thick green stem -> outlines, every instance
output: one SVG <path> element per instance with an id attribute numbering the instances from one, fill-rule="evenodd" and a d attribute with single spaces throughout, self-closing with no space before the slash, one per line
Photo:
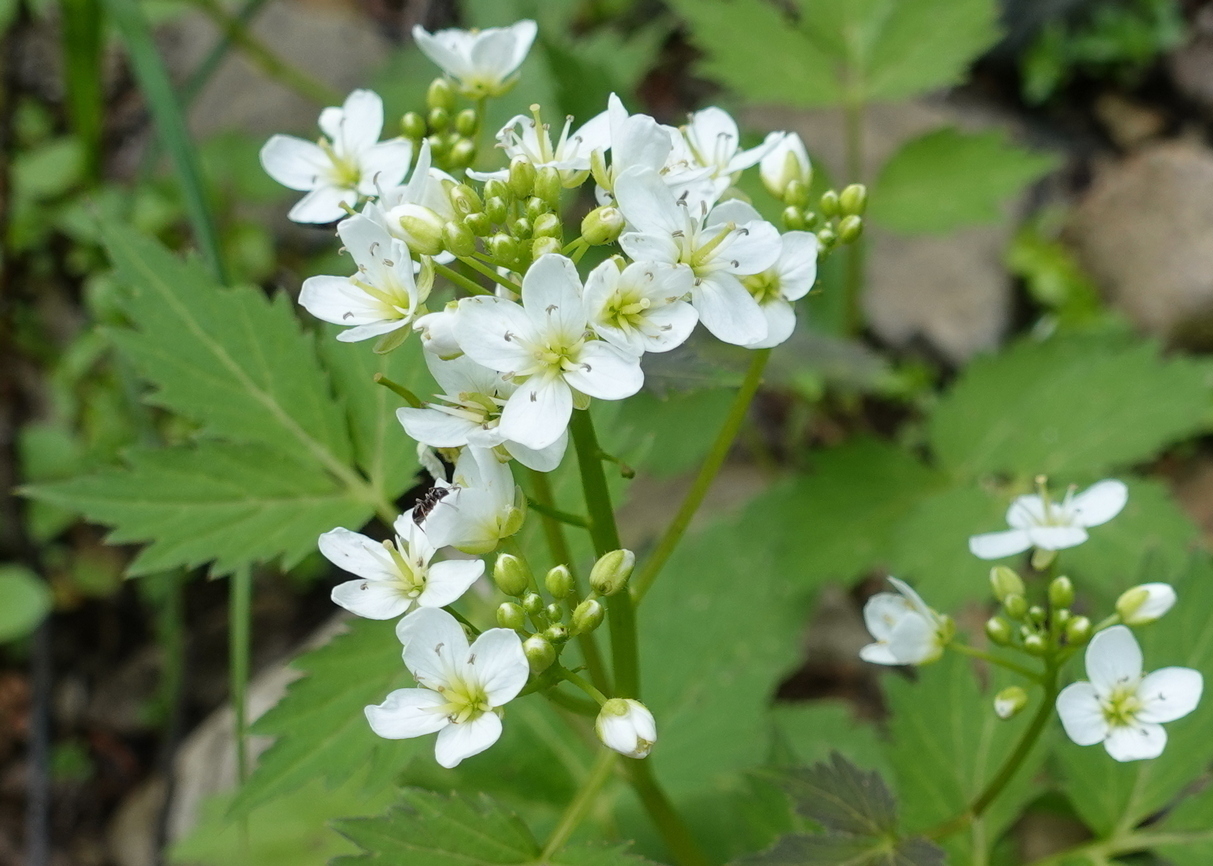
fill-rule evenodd
<path id="1" fill-rule="evenodd" d="M 996 656 L 991 653 L 960 643 L 951 643 L 949 648 L 966 655 L 1006 669 L 1037 683 L 1044 684 L 1040 674 L 1025 667 Z"/>
<path id="2" fill-rule="evenodd" d="M 604 748 L 599 753 L 585 780 L 563 815 L 544 847 L 538 862 L 547 863 L 560 851 L 572 834 L 593 808 L 600 790 L 610 778 L 618 757 L 616 753 Z"/>
<path id="3" fill-rule="evenodd" d="M 247 692 L 249 679 L 251 647 L 251 614 L 252 580 L 250 567 L 245 566 L 238 569 L 230 578 L 229 627 L 229 667 L 231 698 L 234 714 L 235 738 L 238 778 L 242 784 L 248 779 L 247 730 Z"/>
<path id="4" fill-rule="evenodd" d="M 483 262 L 471 257 L 465 256 L 461 256 L 459 260 L 499 285 L 515 293 L 520 291 L 520 286 L 512 281 L 498 274 L 496 270 Z"/>
<path id="5" fill-rule="evenodd" d="M 759 387 L 770 353 L 769 348 L 754 351 L 745 379 L 730 408 L 729 413 L 694 481 L 672 521 L 665 531 L 652 554 L 646 559 L 643 570 L 632 582 L 631 596 L 638 605 L 654 582 L 681 540 L 722 466 L 744 421 L 750 405 Z"/>
<path id="6" fill-rule="evenodd" d="M 650 763 L 646 760 L 628 760 L 626 767 L 630 781 L 646 810 L 662 831 L 663 838 L 675 862 L 681 866 L 708 866 L 709 861 L 665 794 L 658 785 L 652 774 Z"/>
<path id="7" fill-rule="evenodd" d="M 863 329 L 863 317 L 861 299 L 864 272 L 864 241 L 859 237 L 848 246 L 845 266 L 844 296 L 845 318 L 845 333 L 850 336 L 858 335 Z M 844 108 L 845 122 L 847 183 L 862 183 L 864 174 L 863 158 L 863 133 L 864 105 L 857 101 L 849 101 Z"/>
<path id="8" fill-rule="evenodd" d="M 457 286 L 474 295 L 489 295 L 493 294 L 469 278 L 447 266 L 437 263 L 433 263 L 434 272 L 444 277 Z"/>

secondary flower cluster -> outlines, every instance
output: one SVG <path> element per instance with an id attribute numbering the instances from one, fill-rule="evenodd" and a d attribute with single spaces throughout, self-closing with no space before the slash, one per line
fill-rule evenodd
<path id="1" fill-rule="evenodd" d="M 1175 590 L 1166 583 L 1149 583 L 1132 588 L 1119 597 L 1113 614 L 1094 627 L 1088 618 L 1071 612 L 1075 591 L 1068 577 L 1054 577 L 1048 584 L 1046 604 L 1030 604 L 1024 580 L 1007 566 L 994 566 L 990 578 L 992 590 L 1003 611 L 986 623 L 986 635 L 994 646 L 1016 649 L 1046 662 L 1044 674 L 1033 679 L 1045 685 L 1084 644 L 1087 681 L 1072 682 L 1058 693 L 1055 707 L 1068 737 L 1079 745 L 1103 744 L 1110 756 L 1121 762 L 1160 756 L 1167 742 L 1162 723 L 1179 719 L 1195 710 L 1203 690 L 1203 676 L 1193 669 L 1172 667 L 1144 674 L 1142 651 L 1129 626 L 1149 625 L 1167 613 L 1177 600 Z M 1052 502 L 1041 478 L 1038 493 L 1015 498 L 1006 515 L 1010 530 L 973 536 L 968 543 L 972 552 L 983 559 L 996 559 L 1033 550 L 1031 564 L 1038 573 L 1054 565 L 1058 551 L 1087 541 L 1087 529 L 1110 521 L 1124 508 L 1129 494 L 1124 483 L 1106 479 L 1077 494 L 1071 488 L 1061 502 Z M 890 577 L 897 593 L 879 593 L 870 599 L 864 609 L 865 622 L 875 641 L 861 650 L 863 660 L 880 664 L 926 664 L 939 658 L 955 636 L 951 620 L 935 612 L 906 583 Z M 1028 705 L 1025 689 L 1012 685 L 995 696 L 994 709 L 1001 718 L 1011 718 Z M 977 651 L 979 655 L 998 665 L 1002 659 Z"/>

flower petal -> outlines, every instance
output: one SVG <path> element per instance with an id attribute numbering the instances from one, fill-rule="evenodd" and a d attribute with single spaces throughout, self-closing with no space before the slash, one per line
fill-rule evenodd
<path id="1" fill-rule="evenodd" d="M 665 182 L 655 170 L 642 167 L 634 167 L 625 171 L 616 179 L 614 192 L 619 208 L 632 230 L 644 234 L 655 234 L 661 236 L 671 236 L 685 230 L 687 218 L 685 210 L 678 205 Z"/>
<path id="2" fill-rule="evenodd" d="M 550 472 L 555 470 L 560 464 L 567 449 L 568 435 L 566 430 L 557 441 L 542 449 L 533 449 L 512 440 L 507 440 L 503 443 L 506 450 L 511 456 L 523 465 L 538 472 Z"/>
<path id="3" fill-rule="evenodd" d="M 1089 537 L 1085 529 L 1079 526 L 1040 526 L 1027 529 L 1026 531 L 1034 546 L 1046 550 L 1058 550 L 1076 546 L 1086 541 Z"/>
<path id="4" fill-rule="evenodd" d="M 479 429 L 478 425 L 469 419 L 453 415 L 436 408 L 421 408 L 403 407 L 397 410 L 397 417 L 407 434 L 416 441 L 437 448 L 448 448 L 461 447 L 467 444 L 469 433 Z"/>
<path id="5" fill-rule="evenodd" d="M 627 232 L 619 238 L 619 243 L 624 252 L 636 261 L 674 264 L 679 261 L 679 250 L 677 245 L 669 234 L 659 233 Z"/>
<path id="6" fill-rule="evenodd" d="M 533 376 L 524 383 L 519 388 L 508 400 L 502 412 L 499 429 L 506 438 L 534 449 L 542 449 L 558 440 L 567 429 L 572 410 L 572 396 L 569 385 L 560 376 Z"/>
<path id="7" fill-rule="evenodd" d="M 1088 682 L 1079 681 L 1071 684 L 1064 688 L 1057 697 L 1056 708 L 1066 734 L 1072 741 L 1081 746 L 1088 746 L 1104 741 L 1109 732 L 1109 727 L 1104 715 L 1095 686 Z"/>
<path id="8" fill-rule="evenodd" d="M 891 665 L 898 665 L 903 664 L 894 655 L 887 644 L 878 642 L 867 645 L 862 648 L 859 653 L 861 660 L 874 664 Z"/>
<path id="9" fill-rule="evenodd" d="M 574 342 L 585 329 L 586 323 L 582 300 L 582 286 L 575 264 L 567 257 L 557 254 L 546 254 L 537 259 L 523 277 L 521 296 L 525 310 L 535 329 L 546 335 L 559 335 L 562 341 Z"/>
<path id="10" fill-rule="evenodd" d="M 401 183 L 408 172 L 412 158 L 412 142 L 407 139 L 395 138 L 371 146 L 361 155 L 361 178 L 358 191 L 367 196 L 374 195 L 378 189 L 394 187 Z"/>
<path id="11" fill-rule="evenodd" d="M 775 297 L 760 305 L 760 309 L 767 322 L 767 334 L 765 338 L 750 345 L 746 348 L 772 348 L 781 344 L 791 337 L 795 330 L 796 322 L 796 316 L 793 304 L 781 297 Z"/>
<path id="12" fill-rule="evenodd" d="M 1089 527 L 1101 525 L 1115 517 L 1124 507 L 1127 502 L 1128 491 L 1126 485 L 1118 480 L 1109 479 L 1098 482 L 1073 498 L 1070 503 L 1070 509 L 1079 525 Z"/>
<path id="13" fill-rule="evenodd" d="M 1137 716 L 1138 721 L 1145 723 L 1158 723 L 1174 721 L 1192 712 L 1200 701 L 1203 689 L 1203 678 L 1201 673 L 1193 669 L 1181 667 L 1166 667 L 1148 674 L 1139 686 L 1137 694 L 1143 705 Z"/>
<path id="14" fill-rule="evenodd" d="M 887 642 L 891 653 L 901 664 L 923 664 L 937 659 L 942 651 L 937 634 L 937 627 L 932 617 L 927 617 L 916 611 L 910 611 L 899 620 L 890 634 Z"/>
<path id="15" fill-rule="evenodd" d="M 584 345 L 578 358 L 576 369 L 566 372 L 563 377 L 569 385 L 590 396 L 606 400 L 618 400 L 634 395 L 643 385 L 644 377 L 638 358 L 633 354 L 603 341 L 591 341 Z"/>
<path id="16" fill-rule="evenodd" d="M 1015 497 L 1008 509 L 1005 519 L 1009 526 L 1016 529 L 1025 529 L 1046 523 L 1046 513 L 1043 499 L 1038 495 L 1031 494 Z"/>
<path id="17" fill-rule="evenodd" d="M 970 537 L 969 542 L 970 553 L 982 559 L 989 560 L 1002 558 L 1020 553 L 1029 549 L 1032 545 L 1027 531 L 1022 529 L 1013 529 L 1005 531 L 982 534 Z"/>
<path id="18" fill-rule="evenodd" d="M 318 545 L 320 552 L 336 566 L 361 578 L 374 580 L 397 579 L 398 571 L 390 555 L 381 543 L 359 533 L 343 528 L 336 528 L 319 536 Z"/>
<path id="19" fill-rule="evenodd" d="M 331 161 L 323 149 L 314 143 L 294 136 L 274 135 L 262 147 L 259 155 L 261 164 L 266 173 L 277 182 L 291 189 L 302 191 L 312 190 L 320 184 L 331 167 Z"/>
<path id="20" fill-rule="evenodd" d="M 482 633 L 472 645 L 469 651 L 468 668 L 469 676 L 474 676 L 484 689 L 491 706 L 498 707 L 513 699 L 525 685 L 529 675 L 529 666 L 519 637 L 513 630 L 502 628 L 492 628 Z"/>
<path id="21" fill-rule="evenodd" d="M 446 701 L 439 693 L 428 689 L 406 688 L 391 692 L 382 704 L 366 706 L 364 711 L 372 730 L 379 736 L 390 739 L 402 739 L 420 736 L 440 731 L 449 725 L 449 717 L 437 709 L 445 705 Z"/>
<path id="22" fill-rule="evenodd" d="M 452 615 L 438 608 L 419 608 L 401 620 L 396 629 L 397 636 L 404 645 L 403 657 L 405 664 L 420 684 L 429 688 L 446 687 L 462 668 L 466 659 L 468 644 L 462 627 Z"/>
<path id="23" fill-rule="evenodd" d="M 346 204 L 352 207 L 357 202 L 358 196 L 355 190 L 325 185 L 314 189 L 297 202 L 288 213 L 288 218 L 295 222 L 309 224 L 326 224 L 335 222 L 348 214 L 341 205 Z"/>
<path id="24" fill-rule="evenodd" d="M 866 601 L 863 611 L 864 622 L 869 632 L 875 640 L 882 643 L 886 642 L 896 624 L 912 610 L 908 601 L 898 594 L 883 592 L 874 595 Z"/>
<path id="25" fill-rule="evenodd" d="M 1112 728 L 1104 744 L 1109 755 L 1117 761 L 1124 762 L 1157 758 L 1164 751 L 1167 741 L 1167 734 L 1161 725 L 1149 723 Z"/>
<path id="26" fill-rule="evenodd" d="M 692 302 L 704 326 L 715 336 L 725 342 L 745 346 L 764 340 L 767 332 L 766 318 L 754 299 L 735 277 L 724 273 L 717 273 L 698 282 L 692 292 Z"/>
<path id="27" fill-rule="evenodd" d="M 1085 653 L 1086 674 L 1099 693 L 1105 695 L 1118 686 L 1124 686 L 1141 676 L 1143 661 L 1141 649 L 1131 630 L 1124 625 L 1117 625 L 1100 632 L 1093 637 Z"/>
<path id="28" fill-rule="evenodd" d="M 461 301 L 455 324 L 459 346 L 468 356 L 481 365 L 503 372 L 517 371 L 532 360 L 522 343 L 533 334 L 533 325 L 522 307 L 510 301 L 494 297 L 478 296 Z"/>
<path id="29" fill-rule="evenodd" d="M 412 604 L 412 600 L 401 591 L 402 587 L 398 581 L 359 579 L 342 583 L 334 587 L 331 592 L 332 601 L 357 616 L 375 620 L 384 620 L 393 619 L 405 613 Z"/>
<path id="30" fill-rule="evenodd" d="M 458 724 L 449 724 L 440 731 L 435 747 L 435 757 L 440 766 L 450 769 L 456 767 L 463 760 L 485 751 L 499 739 L 502 731 L 502 721 L 494 712 L 488 712 L 471 721 Z"/>
<path id="31" fill-rule="evenodd" d="M 422 607 L 443 607 L 457 600 L 483 575 L 485 566 L 483 560 L 447 560 L 430 566 L 424 591 L 417 598 L 418 605 Z"/>

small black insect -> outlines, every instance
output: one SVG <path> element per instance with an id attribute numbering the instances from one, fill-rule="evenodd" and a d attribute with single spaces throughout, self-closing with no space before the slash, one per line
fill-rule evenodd
<path id="1" fill-rule="evenodd" d="M 441 500 L 451 493 L 453 488 L 449 487 L 435 486 L 427 490 L 419 499 L 413 508 L 412 515 L 414 523 L 421 524 Z"/>

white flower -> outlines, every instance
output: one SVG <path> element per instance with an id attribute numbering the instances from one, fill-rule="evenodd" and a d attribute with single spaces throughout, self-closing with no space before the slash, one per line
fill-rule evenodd
<path id="1" fill-rule="evenodd" d="M 465 356 L 446 361 L 427 353 L 426 364 L 444 392 L 423 408 L 404 407 L 397 410 L 397 418 L 412 439 L 436 448 L 457 448 L 469 445 L 481 449 L 490 449 L 500 445 L 513 457 L 527 467 L 543 472 L 553 471 L 560 463 L 567 445 L 567 433 L 545 449 L 535 450 L 508 439 L 500 432 L 501 409 L 519 386 L 504 379 L 500 373 L 482 366 Z"/>
<path id="2" fill-rule="evenodd" d="M 466 553 L 480 555 L 490 552 L 496 548 L 501 539 L 517 532 L 525 517 L 524 498 L 514 482 L 509 466 L 498 460 L 492 450 L 468 447 L 462 453 L 456 463 L 451 481 L 437 480 L 436 487 L 450 491 L 436 500 L 426 515 L 414 513 L 435 547 L 452 546 Z"/>
<path id="3" fill-rule="evenodd" d="M 414 264 L 405 245 L 388 234 L 382 226 L 363 216 L 356 216 L 339 223 L 338 232 L 345 247 L 353 257 L 359 272 L 349 277 L 321 275 L 306 279 L 301 290 L 299 301 L 312 315 L 324 321 L 350 327 L 337 336 L 338 341 L 351 342 L 372 338 L 409 325 L 419 313 L 424 313 L 423 304 L 429 293 L 432 276 L 427 270 L 419 284 L 414 275 Z"/>
<path id="4" fill-rule="evenodd" d="M 770 348 L 785 342 L 794 331 L 796 322 L 794 302 L 808 294 L 816 281 L 819 243 L 815 234 L 810 232 L 792 231 L 781 235 L 781 254 L 774 265 L 761 273 L 744 278 L 742 283 L 754 297 L 767 321 L 767 334 L 764 339 L 748 344 L 747 348 Z"/>
<path id="5" fill-rule="evenodd" d="M 498 132 L 496 139 L 508 158 L 525 157 L 537 169 L 548 167 L 558 169 L 563 186 L 570 188 L 579 185 L 589 172 L 592 152 L 610 145 L 608 113 L 602 113 L 589 120 L 574 133 L 570 133 L 573 117 L 567 117 L 560 136 L 553 146 L 548 124 L 542 122 L 537 106 L 532 106 L 533 116 L 519 115 L 514 117 Z M 509 176 L 509 169 L 484 173 L 468 170 L 467 175 L 483 182 L 495 178 L 504 180 Z"/>
<path id="6" fill-rule="evenodd" d="M 415 253 L 433 256 L 437 262 L 450 262 L 454 257 L 448 252 L 435 253 L 434 244 L 441 245 L 442 225 L 457 217 L 445 184 L 454 182 L 450 176 L 432 167 L 431 151 L 428 141 L 423 141 L 418 153 L 417 163 L 407 184 L 380 188 L 376 200 L 368 203 L 363 212 L 365 216 L 383 226 L 392 236 L 401 240 Z"/>
<path id="7" fill-rule="evenodd" d="M 457 341 L 455 324 L 458 311 L 458 301 L 451 301 L 441 310 L 418 317 L 414 324 L 414 329 L 420 334 L 422 346 L 425 351 L 443 359 L 450 359 L 460 356 L 462 352 Z"/>
<path id="8" fill-rule="evenodd" d="M 537 34 L 537 24 L 531 20 L 521 20 L 508 27 L 477 30 L 445 29 L 432 34 L 419 26 L 414 26 L 412 33 L 418 48 L 447 74 L 458 81 L 464 94 L 475 99 L 501 95 L 513 85 L 513 74 L 523 62 Z"/>
<path id="9" fill-rule="evenodd" d="M 949 638 L 950 626 L 948 620 L 929 608 L 922 599 L 909 585 L 891 576 L 888 581 L 897 589 L 898 593 L 879 593 L 868 599 L 863 612 L 866 626 L 876 642 L 861 648 L 860 657 L 870 663 L 890 665 L 923 664 L 939 659 Z"/>
<path id="10" fill-rule="evenodd" d="M 331 223 L 348 214 L 343 205 L 353 208 L 360 198 L 375 195 L 377 185 L 388 186 L 400 183 L 407 173 L 412 156 L 412 143 L 401 137 L 378 143 L 383 125 L 383 105 L 379 96 L 370 90 L 354 90 L 342 107 L 325 107 L 318 120 L 325 137 L 316 144 L 293 136 L 277 135 L 271 137 L 261 149 L 260 160 L 264 169 L 273 179 L 287 187 L 309 193 L 289 211 L 289 219 L 303 223 Z"/>
<path id="11" fill-rule="evenodd" d="M 595 730 L 600 740 L 609 748 L 628 757 L 639 759 L 648 757 L 657 739 L 655 720 L 650 711 L 641 702 L 631 699 L 614 698 L 606 701 L 596 719 Z"/>
<path id="12" fill-rule="evenodd" d="M 688 124 L 682 129 L 686 148 L 679 147 L 679 142 L 675 140 L 675 160 L 681 157 L 693 164 L 710 169 L 718 195 L 724 192 L 742 170 L 756 164 L 782 141 L 787 133 L 775 132 L 769 133 L 761 145 L 747 150 L 740 150 L 740 134 L 736 123 L 728 113 L 717 107 L 710 107 L 689 115 Z"/>
<path id="13" fill-rule="evenodd" d="M 528 680 L 529 668 L 519 636 L 510 629 L 496 628 L 485 631 L 469 646 L 462 627 L 454 617 L 441 609 L 423 608 L 404 618 L 396 628 L 404 647 L 403 660 L 420 687 L 393 690 L 382 704 L 365 707 L 365 713 L 373 731 L 386 739 L 405 739 L 437 732 L 435 758 L 442 767 L 453 768 L 465 759 L 486 750 L 500 737 L 502 726 L 499 708 L 518 695 Z"/>
<path id="14" fill-rule="evenodd" d="M 1177 600 L 1176 592 L 1168 583 L 1148 583 L 1131 588 L 1121 595 L 1116 604 L 1116 611 L 1126 625 L 1143 625 L 1151 623 L 1159 619 L 1171 609 Z"/>
<path id="15" fill-rule="evenodd" d="M 396 541 L 377 542 L 361 534 L 340 527 L 320 536 L 319 547 L 322 554 L 338 567 L 357 575 L 361 579 L 344 582 L 333 589 L 331 596 L 335 603 L 359 616 L 379 620 L 396 618 L 415 604 L 419 607 L 443 607 L 456 601 L 484 572 L 484 563 L 480 560 L 453 560 L 430 564 L 436 549 L 425 534 L 408 515 L 402 515 L 395 522 Z"/>
<path id="16" fill-rule="evenodd" d="M 685 300 L 692 288 L 693 276 L 689 269 L 665 263 L 635 262 L 620 270 L 619 259 L 612 258 L 600 264 L 587 277 L 584 294 L 585 311 L 591 328 L 603 339 L 638 356 L 646 352 L 666 352 L 682 344 L 694 329 L 698 316 L 692 305 Z"/>
<path id="17" fill-rule="evenodd" d="M 797 133 L 788 133 L 762 157 L 759 166 L 760 177 L 770 194 L 778 199 L 782 199 L 789 184 L 793 181 L 799 181 L 807 189 L 812 179 L 811 163 L 803 141 Z"/>
<path id="18" fill-rule="evenodd" d="M 1124 626 L 1114 626 L 1095 635 L 1087 647 L 1085 661 L 1089 682 L 1079 681 L 1068 686 L 1058 695 L 1056 707 L 1066 733 L 1077 745 L 1093 745 L 1102 742 L 1111 757 L 1122 762 L 1159 757 L 1165 747 L 1167 738 L 1161 723 L 1177 720 L 1193 711 L 1201 698 L 1204 678 L 1197 670 L 1179 667 L 1168 667 L 1143 676 L 1143 662 L 1141 650 L 1130 629 Z"/>
<path id="19" fill-rule="evenodd" d="M 1009 507 L 1006 518 L 1011 530 L 972 536 L 969 540 L 970 552 L 983 559 L 996 559 L 1020 553 L 1032 547 L 1050 551 L 1073 547 L 1088 539 L 1087 528 L 1103 524 L 1115 517 L 1127 503 L 1127 488 L 1121 481 L 1103 480 L 1075 496 L 1072 489 L 1061 503 L 1053 503 L 1043 496 L 1034 494 L 1017 497 Z"/>
<path id="20" fill-rule="evenodd" d="M 740 277 L 761 273 L 776 263 L 782 249 L 778 231 L 747 204 L 733 199 L 709 210 L 704 205 L 695 210 L 682 199 L 677 200 L 657 173 L 648 169 L 631 169 L 618 178 L 614 187 L 618 205 L 630 228 L 618 240 L 623 249 L 635 260 L 683 265 L 693 271 L 692 302 L 706 328 L 723 341 L 745 346 L 764 340 L 768 332 L 767 320 L 755 299 L 741 283 Z"/>
<path id="21" fill-rule="evenodd" d="M 606 342 L 590 338 L 582 297 L 582 288 L 574 263 L 563 255 L 549 254 L 540 257 L 525 274 L 522 285 L 522 306 L 499 298 L 478 296 L 462 300 L 458 321 L 459 346 L 475 361 L 522 384 L 507 401 L 500 419 L 500 431 L 505 437 L 533 449 L 544 449 L 562 437 L 571 417 L 575 389 L 579 394 L 609 400 L 623 399 L 638 392 L 644 380 L 637 357 Z"/>

